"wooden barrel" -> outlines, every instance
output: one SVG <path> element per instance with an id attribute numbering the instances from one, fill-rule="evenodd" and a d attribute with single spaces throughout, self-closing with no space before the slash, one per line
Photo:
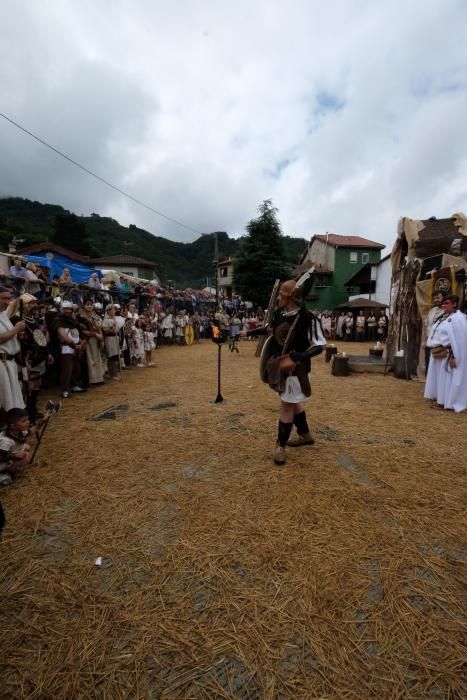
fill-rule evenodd
<path id="1" fill-rule="evenodd" d="M 338 350 L 336 346 L 327 346 L 325 349 L 325 359 L 326 363 L 330 362 L 332 356 L 338 353 Z"/>
<path id="2" fill-rule="evenodd" d="M 347 355 L 344 357 L 338 354 L 334 354 L 332 358 L 331 371 L 332 375 L 337 376 L 348 376 L 349 372 L 349 368 L 348 363 L 349 359 Z"/>

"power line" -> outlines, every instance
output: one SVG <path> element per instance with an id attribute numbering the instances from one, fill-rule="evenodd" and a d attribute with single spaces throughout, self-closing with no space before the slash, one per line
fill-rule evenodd
<path id="1" fill-rule="evenodd" d="M 148 205 L 119 188 L 90 170 L 48 143 L 6 115 L 0 112 L 0 117 L 2 117 L 7 121 L 48 148 L 74 165 L 101 182 L 141 206 L 161 217 L 169 221 L 190 231 L 201 235 L 200 231 L 185 224 L 163 213 Z"/>

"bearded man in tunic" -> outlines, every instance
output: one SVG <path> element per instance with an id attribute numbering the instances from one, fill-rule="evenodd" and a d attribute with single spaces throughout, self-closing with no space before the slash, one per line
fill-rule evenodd
<path id="1" fill-rule="evenodd" d="M 425 376 L 427 376 L 431 353 L 431 348 L 427 345 L 427 341 L 430 336 L 434 323 L 443 316 L 444 312 L 441 306 L 445 294 L 441 291 L 436 291 L 432 297 L 432 305 L 424 321 L 422 329 L 422 346 L 424 347 L 425 359 Z"/>

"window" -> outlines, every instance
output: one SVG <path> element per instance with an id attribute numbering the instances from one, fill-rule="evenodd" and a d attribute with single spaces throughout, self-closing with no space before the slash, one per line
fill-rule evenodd
<path id="1" fill-rule="evenodd" d="M 358 261 L 358 254 L 356 251 L 352 251 L 351 253 L 350 251 L 350 263 L 357 263 Z"/>
<path id="2" fill-rule="evenodd" d="M 220 276 L 222 277 L 226 277 L 228 276 L 228 272 L 227 267 L 222 267 L 220 270 Z"/>
<path id="3" fill-rule="evenodd" d="M 367 264 L 369 261 L 369 253 L 362 253 L 362 264 Z"/>

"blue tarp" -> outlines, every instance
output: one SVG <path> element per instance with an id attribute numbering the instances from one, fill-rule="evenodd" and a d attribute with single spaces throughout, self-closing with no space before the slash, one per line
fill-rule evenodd
<path id="1" fill-rule="evenodd" d="M 23 255 L 26 260 L 50 269 L 49 281 L 51 282 L 54 275 L 61 276 L 65 267 L 69 269 L 72 281 L 75 283 L 86 284 L 93 273 L 97 272 L 100 278 L 103 276 L 101 271 L 96 269 L 74 261 L 55 252 L 52 259 L 47 258 L 46 255 Z"/>

